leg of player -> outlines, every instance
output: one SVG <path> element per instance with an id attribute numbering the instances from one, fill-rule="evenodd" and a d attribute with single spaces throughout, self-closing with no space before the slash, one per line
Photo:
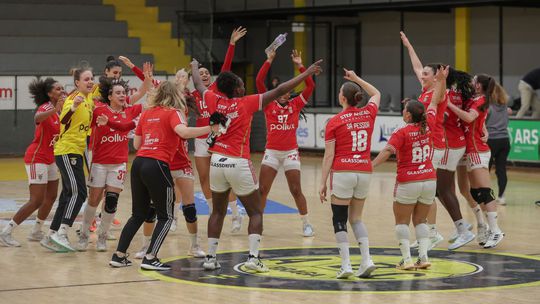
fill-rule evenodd
<path id="1" fill-rule="evenodd" d="M 228 189 L 227 191 L 221 193 L 212 191 L 212 198 L 213 206 L 212 211 L 208 220 L 208 250 L 207 255 L 203 264 L 203 268 L 207 270 L 213 270 L 217 269 L 221 267 L 217 259 L 216 255 L 220 237 L 223 226 L 224 219 L 226 215 L 227 209 L 227 204 L 229 193 L 232 189 Z"/>
<path id="2" fill-rule="evenodd" d="M 201 188 L 207 202 L 209 209 L 209 214 L 213 213 L 212 212 L 212 193 L 210 189 L 209 175 L 210 165 L 210 156 L 204 157 L 194 156 L 195 164 L 197 171 Z"/>
<path id="3" fill-rule="evenodd" d="M 55 180 L 47 182 L 47 189 L 44 202 L 41 205 L 38 210 L 36 221 L 28 238 L 30 240 L 37 240 L 41 236 L 40 244 L 44 247 L 50 249 L 50 246 L 53 246 L 53 250 L 60 249 L 57 247 L 52 245 L 52 243 L 49 238 L 49 236 L 42 232 L 42 227 L 48 216 L 56 199 L 58 194 L 58 190 L 59 180 Z"/>
<path id="4" fill-rule="evenodd" d="M 155 225 L 155 211 L 151 211 L 152 214 L 146 218 L 143 224 L 143 244 L 141 248 L 134 256 L 137 259 L 143 259 L 150 244 L 152 233 L 154 229 Z"/>
<path id="5" fill-rule="evenodd" d="M 309 221 L 308 217 L 308 213 L 307 202 L 305 197 L 302 191 L 301 184 L 301 171 L 298 169 L 291 169 L 285 171 L 285 175 L 288 183 L 289 189 L 294 199 L 300 215 L 302 222 L 302 229 L 304 237 L 310 237 L 314 236 L 314 232 L 313 227 Z M 261 171 L 262 174 L 262 168 Z"/>
<path id="6" fill-rule="evenodd" d="M 259 180 L 259 189 L 261 197 L 261 208 L 264 212 L 266 206 L 267 198 L 273 183 L 278 171 L 270 166 L 262 164 L 260 169 Z"/>
<path id="7" fill-rule="evenodd" d="M 180 199 L 182 203 L 182 211 L 186 222 L 186 226 L 189 234 L 190 240 L 190 248 L 188 251 L 188 255 L 193 256 L 197 258 L 204 258 L 206 255 L 200 246 L 198 239 L 198 230 L 197 211 L 195 206 L 194 197 L 194 183 L 193 178 L 189 178 L 179 178 L 175 179 L 175 183 L 179 192 Z"/>
<path id="8" fill-rule="evenodd" d="M 175 232 L 177 230 L 178 214 L 182 200 L 182 196 L 181 191 L 178 184 L 180 179 L 175 177 L 174 181 L 175 185 L 175 192 L 176 200 L 174 205 L 173 212 L 174 219 L 170 229 L 171 232 Z"/>
<path id="9" fill-rule="evenodd" d="M 482 206 L 477 203 L 474 199 L 471 194 L 468 175 L 467 170 L 465 165 L 461 165 L 456 168 L 458 185 L 461 194 L 466 200 L 470 208 L 472 209 L 476 219 L 477 225 L 477 241 L 482 247 L 485 243 L 489 235 L 489 227 L 485 221 Z"/>
<path id="10" fill-rule="evenodd" d="M 362 260 L 356 275 L 359 277 L 364 278 L 370 277 L 371 273 L 376 269 L 376 267 L 371 258 L 369 249 L 369 245 L 368 232 L 362 220 L 362 216 L 365 199 L 357 199 L 353 197 L 350 202 L 349 211 L 349 222 L 352 228 L 360 249 Z"/>
<path id="11" fill-rule="evenodd" d="M 117 209 L 120 192 L 123 189 L 110 186 L 106 186 L 105 201 L 101 217 L 101 221 L 100 225 L 97 230 L 98 238 L 96 245 L 98 251 L 106 251 L 107 249 L 106 242 L 108 238 L 109 232 L 114 220 Z"/>
<path id="12" fill-rule="evenodd" d="M 241 230 L 243 218 L 243 213 L 241 212 L 237 202 L 237 197 L 233 191 L 231 191 L 228 198 L 228 208 L 230 208 L 232 216 L 231 219 L 231 233 L 237 233 Z"/>
<path id="13" fill-rule="evenodd" d="M 257 188 L 249 194 L 241 196 L 239 198 L 245 208 L 249 218 L 248 231 L 249 253 L 248 259 L 245 264 L 246 267 L 257 272 L 269 272 L 268 268 L 260 261 L 259 250 L 263 228 L 263 215 L 259 190 Z"/>
<path id="14" fill-rule="evenodd" d="M 429 228 L 429 234 L 430 244 L 428 249 L 430 250 L 434 248 L 440 243 L 444 240 L 443 236 L 439 233 L 436 226 L 437 208 L 437 203 L 435 199 L 434 202 L 431 204 L 429 208 L 429 212 L 427 218 L 427 224 Z M 417 248 L 419 245 L 418 240 L 417 240 L 410 245 L 411 248 Z"/>
<path id="15" fill-rule="evenodd" d="M 409 223 L 413 212 L 415 208 L 415 204 L 403 204 L 395 201 L 393 205 L 393 209 L 395 218 L 395 231 L 402 257 L 401 261 L 396 265 L 396 268 L 402 270 L 413 270 L 415 267 L 413 262 L 411 258 L 410 249 L 410 238 Z M 418 239 L 419 247 L 422 246 L 423 248 L 426 241 L 425 237 L 422 239 Z M 429 244 L 429 239 L 427 241 Z"/>
<path id="16" fill-rule="evenodd" d="M 350 260 L 350 254 L 347 228 L 347 224 L 349 213 L 349 209 L 350 199 L 340 199 L 333 195 L 332 195 L 331 199 L 332 219 L 336 241 L 341 259 L 341 267 L 336 277 L 339 279 L 346 279 L 353 275 L 353 272 Z"/>
<path id="17" fill-rule="evenodd" d="M 429 228 L 426 223 L 426 219 L 430 209 L 430 204 L 426 204 L 419 202 L 415 206 L 412 217 L 413 224 L 415 227 L 416 237 L 420 244 L 418 252 L 419 252 L 418 258 L 415 264 L 415 268 L 420 269 L 428 269 L 431 265 L 428 258 L 429 240 Z"/>

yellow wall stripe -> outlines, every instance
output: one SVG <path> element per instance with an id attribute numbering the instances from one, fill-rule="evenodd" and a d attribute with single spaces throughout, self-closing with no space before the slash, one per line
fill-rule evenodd
<path id="1" fill-rule="evenodd" d="M 455 65 L 456 69 L 468 72 L 469 70 L 469 63 L 470 55 L 469 57 L 470 39 L 469 16 L 469 8 L 456 8 L 455 11 Z"/>

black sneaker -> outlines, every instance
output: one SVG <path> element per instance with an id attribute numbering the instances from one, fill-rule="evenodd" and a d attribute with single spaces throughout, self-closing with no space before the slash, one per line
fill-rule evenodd
<path id="1" fill-rule="evenodd" d="M 127 253 L 124 257 L 120 257 L 115 253 L 114 253 L 109 264 L 112 267 L 118 268 L 123 267 L 131 266 L 132 264 L 132 262 L 126 258 L 128 257 Z"/>
<path id="2" fill-rule="evenodd" d="M 156 257 L 152 258 L 154 259 L 149 260 L 145 257 L 144 257 L 140 267 L 144 270 L 155 270 L 159 271 L 170 270 L 171 266 L 167 264 L 161 263 L 159 259 Z"/>

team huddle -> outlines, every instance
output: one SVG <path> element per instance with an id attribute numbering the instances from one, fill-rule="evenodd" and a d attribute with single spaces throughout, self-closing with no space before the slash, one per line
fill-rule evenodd
<path id="1" fill-rule="evenodd" d="M 269 272 L 259 254 L 266 200 L 278 171 L 282 166 L 302 223 L 302 234 L 307 237 L 314 236 L 314 229 L 309 220 L 307 202 L 301 188 L 301 166 L 296 135 L 300 117 L 316 85 L 311 76 L 321 74 L 321 59 L 305 69 L 300 52 L 293 50 L 291 59 L 299 75 L 268 90 L 263 83 L 276 54 L 275 49 L 267 52 L 267 58 L 257 76 L 257 94 L 246 95 L 243 80 L 230 71 L 236 42 L 246 35 L 246 29 L 239 27 L 233 31 L 221 72 L 213 83 L 209 72 L 194 59 L 189 70 L 180 69 L 171 81 L 154 80 L 152 63 L 144 63 L 141 70 L 126 57 L 109 58 L 97 85 L 90 66 L 72 70 L 76 89 L 67 95 L 60 83 L 50 77 L 31 82 L 29 89 L 38 107 L 34 118 L 35 135 L 24 156 L 31 198 L 18 211 L 0 233 L 0 245 L 17 247 L 21 244 L 11 236 L 14 229 L 37 210 L 36 221 L 27 239 L 55 252 L 87 251 L 90 233 L 95 230 L 97 235 L 96 251 L 107 251 L 107 240 L 113 239 L 109 229 L 119 221 L 115 219 L 119 197 L 125 186 L 130 137 L 137 152 L 130 171 L 132 213 L 123 228 L 109 265 L 113 267 L 129 267 L 128 249 L 139 228 L 143 226 L 144 239 L 142 248 L 134 255 L 145 270 L 168 270 L 172 267 L 158 259 L 158 253 L 169 231 L 177 230 L 178 211 L 182 209 L 190 239 L 189 255 L 203 259 L 202 266 L 206 271 L 221 268 L 217 255 L 219 241 L 228 208 L 232 210 L 232 233 L 241 230 L 243 215 L 235 200 L 240 200 L 249 218 L 248 229 L 249 254 L 244 267 L 256 272 Z M 347 68 L 337 101 L 343 109 L 328 122 L 325 131 L 325 148 L 319 192 L 321 202 L 325 202 L 330 191 L 332 221 L 342 264 L 336 278 L 344 279 L 354 275 L 350 260 L 347 226 L 349 221 L 363 258 L 355 276 L 367 278 L 378 268 L 370 256 L 368 233 L 362 214 L 373 170 L 395 153 L 397 160 L 397 175 L 394 193 L 395 234 L 403 257 L 396 267 L 402 270 L 427 269 L 431 266 L 427 253 L 444 239 L 436 228 L 436 195 L 448 212 L 457 230 L 449 239 L 449 250 L 455 250 L 476 239 L 483 248 L 493 248 L 505 237 L 497 223 L 497 207 L 490 183 L 488 168 L 490 150 L 486 143 L 485 121 L 490 103 L 505 95 L 502 89 L 490 75 L 481 74 L 473 76 L 443 64 L 422 64 L 405 34 L 401 33 L 403 44 L 408 49 L 414 71 L 423 87 L 420 98 L 403 100 L 403 119 L 406 124 L 393 133 L 386 146 L 375 159 L 371 160 L 371 138 L 382 93 Z M 203 251 L 199 243 L 197 211 L 195 206 L 194 169 L 188 154 L 187 141 L 195 138 L 194 160 L 202 191 L 210 209 L 207 252 Z M 253 114 L 263 110 L 266 119 L 267 139 L 259 177 L 254 170 L 250 154 L 250 133 Z M 472 232 L 473 225 L 463 219 L 455 190 L 455 171 L 460 189 L 476 216 L 477 234 Z M 135 94 L 128 96 L 129 86 L 122 78 L 122 63 L 131 69 L 143 82 Z M 48 234 L 41 230 L 56 199 L 60 177 L 63 186 Z M 68 233 L 83 205 L 82 220 L 76 244 L 69 242 Z M 417 242 L 410 244 L 409 225 L 412 217 Z M 299 95 L 290 93 L 303 81 L 306 87 Z M 418 247 L 418 260 L 411 259 L 411 247 Z M 188 126 L 189 115 L 197 117 L 195 127 Z M 195 91 L 187 89 L 191 77 Z M 138 103 L 146 94 L 146 103 Z M 90 176 L 85 177 L 85 163 Z"/>

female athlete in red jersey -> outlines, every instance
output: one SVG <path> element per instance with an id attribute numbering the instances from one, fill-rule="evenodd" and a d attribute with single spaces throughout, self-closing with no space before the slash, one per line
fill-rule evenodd
<path id="1" fill-rule="evenodd" d="M 451 217 L 458 233 L 449 246 L 449 250 L 455 250 L 475 239 L 475 235 L 467 229 L 472 226 L 464 220 L 460 210 L 459 202 L 455 193 L 455 187 L 448 187 L 447 185 L 455 184 L 454 177 L 454 173 L 458 163 L 464 152 L 460 139 L 454 140 L 451 135 L 445 134 L 445 125 L 454 124 L 455 120 L 444 120 L 446 109 L 450 96 L 446 97 L 438 104 L 436 124 L 432 130 L 434 142 L 433 165 L 437 172 L 437 180 L 439 181 L 437 189 L 438 197 L 441 202 Z M 401 38 L 404 45 L 408 50 L 412 65 L 415 73 L 422 86 L 422 93 L 418 99 L 427 108 L 432 98 L 433 94 L 434 85 L 436 85 L 435 74 L 436 70 L 440 67 L 440 64 L 430 64 L 423 66 L 414 49 L 404 33 L 401 31 Z M 433 203 L 427 221 L 431 224 L 430 237 L 431 242 L 429 250 L 434 247 L 443 240 L 442 236 L 435 230 L 436 212 L 437 205 Z M 468 83 L 464 82 L 459 85 L 458 90 L 460 94 L 464 94 L 469 93 Z M 449 84 L 454 85 L 455 81 Z"/>
<path id="2" fill-rule="evenodd" d="M 338 279 L 348 278 L 353 274 L 349 254 L 349 244 L 347 234 L 347 220 L 350 223 L 359 245 L 362 257 L 362 262 L 356 275 L 360 277 L 368 277 L 376 268 L 369 254 L 369 243 L 367 230 L 361 218 L 364 205 L 367 195 L 372 172 L 371 157 L 371 137 L 381 97 L 380 92 L 373 86 L 356 75 L 354 71 L 345 70 L 345 79 L 351 81 L 343 84 L 339 93 L 339 102 L 343 110 L 330 119 L 326 127 L 325 136 L 325 151 L 322 168 L 322 176 L 319 191 L 321 202 L 326 201 L 328 175 L 330 180 L 332 218 L 336 240 L 341 258 L 341 268 L 337 275 Z M 362 93 L 361 88 L 365 90 L 370 97 L 369 101 L 365 102 Z"/>
<path id="3" fill-rule="evenodd" d="M 92 162 L 90 168 L 88 184 L 89 188 L 89 198 L 83 213 L 82 227 L 79 236 L 78 251 L 86 251 L 89 242 L 90 226 L 94 218 L 98 204 L 104 196 L 105 200 L 101 217 L 101 223 L 98 229 L 97 251 L 107 251 L 106 242 L 109 229 L 113 221 L 117 208 L 119 196 L 124 187 L 124 183 L 127 172 L 128 150 L 128 134 L 131 129 L 117 130 L 105 124 L 98 123 L 98 118 L 104 119 L 107 124 L 110 119 L 111 123 L 124 124 L 130 122 L 139 116 L 143 108 L 142 104 L 127 106 L 126 98 L 129 88 L 126 82 L 120 79 L 101 77 L 99 87 L 103 106 L 96 107 L 93 114 L 91 142 L 92 152 Z M 148 79 L 139 88 L 139 95 L 144 94 L 152 85 Z M 151 70 L 152 66 L 146 66 Z"/>
<path id="4" fill-rule="evenodd" d="M 58 250 L 43 233 L 41 228 L 48 215 L 57 196 L 59 180 L 58 169 L 54 161 L 53 146 L 60 132 L 59 119 L 58 114 L 62 108 L 65 95 L 63 86 L 51 77 L 43 80 L 34 80 L 29 86 L 29 90 L 35 103 L 38 107 L 34 117 L 35 129 L 34 138 L 26 151 L 24 160 L 28 178 L 30 197 L 28 202 L 20 208 L 0 234 L 0 245 L 17 247 L 21 244 L 12 237 L 12 230 L 30 216 L 34 211 L 38 210 L 35 224 L 27 240 L 32 241 L 41 241 L 42 245 L 53 250 Z"/>
<path id="5" fill-rule="evenodd" d="M 488 168 L 490 156 L 490 150 L 488 145 L 482 138 L 485 134 L 485 122 L 488 112 L 490 101 L 496 98 L 495 90 L 496 82 L 491 76 L 484 74 L 480 74 L 474 77 L 473 83 L 477 95 L 474 99 L 469 109 L 463 110 L 453 105 L 449 105 L 449 108 L 462 120 L 466 123 L 465 128 L 467 163 L 467 170 L 469 173 L 470 191 L 473 198 L 478 204 L 484 204 L 487 214 L 487 219 L 489 227 L 489 235 L 484 245 L 484 248 L 491 248 L 496 246 L 504 238 L 504 234 L 498 226 L 497 215 L 497 206 L 491 185 Z"/>
<path id="6" fill-rule="evenodd" d="M 386 161 L 393 153 L 397 155 L 397 175 L 394 193 L 394 203 L 393 207 L 396 225 L 395 229 L 403 260 L 395 267 L 402 270 L 411 270 L 416 268 L 425 269 L 431 266 L 428 259 L 429 235 L 429 228 L 425 223 L 431 205 L 434 201 L 436 189 L 436 173 L 432 162 L 433 130 L 436 123 L 437 105 L 444 99 L 445 89 L 445 79 L 448 74 L 448 66 L 444 69 L 439 69 L 435 77 L 437 81 L 433 92 L 433 96 L 426 112 L 424 105 L 416 100 L 410 100 L 406 102 L 403 112 L 403 119 L 408 124 L 394 131 L 386 146 L 373 161 L 373 166 L 375 167 Z M 419 256 L 417 262 L 413 264 L 410 253 L 409 238 L 409 224 L 412 219 L 416 232 L 416 236 L 419 243 Z"/>
<path id="7" fill-rule="evenodd" d="M 300 95 L 294 98 L 290 99 L 290 93 L 287 93 L 265 107 L 264 112 L 266 120 L 267 138 L 265 153 L 261 164 L 261 168 L 259 176 L 262 208 L 264 211 L 268 194 L 279 168 L 283 166 L 290 191 L 294 199 L 303 223 L 303 236 L 310 237 L 314 235 L 313 228 L 308 219 L 308 214 L 306 198 L 302 192 L 301 186 L 300 161 L 296 136 L 296 131 L 298 127 L 299 117 L 302 110 L 307 103 L 314 89 L 315 84 L 310 76 L 305 81 L 306 86 Z M 264 84 L 264 80 L 274 58 L 276 52 L 271 52 L 259 72 L 256 79 L 257 88 L 259 95 L 267 91 Z M 301 74 L 306 69 L 302 64 L 301 52 L 293 50 L 291 57 L 293 62 Z"/>
<path id="8" fill-rule="evenodd" d="M 227 117 L 232 121 L 222 135 L 217 137 L 213 146 L 208 150 L 212 152 L 210 174 L 210 183 L 214 206 L 208 222 L 208 253 L 202 266 L 209 271 L 220 268 L 216 255 L 218 243 L 227 209 L 227 198 L 232 189 L 245 207 L 249 217 L 248 233 L 249 243 L 249 255 L 245 267 L 258 272 L 265 272 L 269 270 L 259 259 L 259 248 L 262 230 L 262 212 L 257 181 L 250 159 L 249 139 L 252 119 L 255 112 L 261 110 L 274 100 L 287 93 L 312 74 L 318 74 L 321 70 L 319 65 L 321 61 L 316 62 L 303 73 L 296 77 L 265 93 L 245 96 L 244 82 L 236 74 L 229 72 L 221 72 L 216 81 L 217 89 L 226 96 L 221 96 L 204 86 L 199 75 L 197 74 L 198 62 L 194 59 L 191 64 L 193 81 L 196 88 L 201 94 L 205 103 L 211 108 Z"/>
<path id="9" fill-rule="evenodd" d="M 199 127 L 193 128 L 187 127 L 187 120 L 185 115 L 186 103 L 184 97 L 174 82 L 166 81 L 160 83 L 155 93 L 147 99 L 150 108 L 143 113 L 138 123 L 134 140 L 134 146 L 138 151 L 131 170 L 131 184 L 133 204 L 132 215 L 123 228 L 117 249 L 109 263 L 113 267 L 121 267 L 130 266 L 132 262 L 127 259 L 126 252 L 134 236 L 149 214 L 155 211 L 158 220 L 152 236 L 151 243 L 141 264 L 141 269 L 154 270 L 166 270 L 171 269 L 169 265 L 161 263 L 156 256 L 168 232 L 173 221 L 173 211 L 175 198 L 174 189 L 174 183 L 169 168 L 175 152 L 181 140 L 207 134 L 213 131 L 218 132 L 217 127 Z M 152 75 L 148 74 L 144 76 L 150 79 Z M 152 203 L 154 208 L 150 208 Z"/>

